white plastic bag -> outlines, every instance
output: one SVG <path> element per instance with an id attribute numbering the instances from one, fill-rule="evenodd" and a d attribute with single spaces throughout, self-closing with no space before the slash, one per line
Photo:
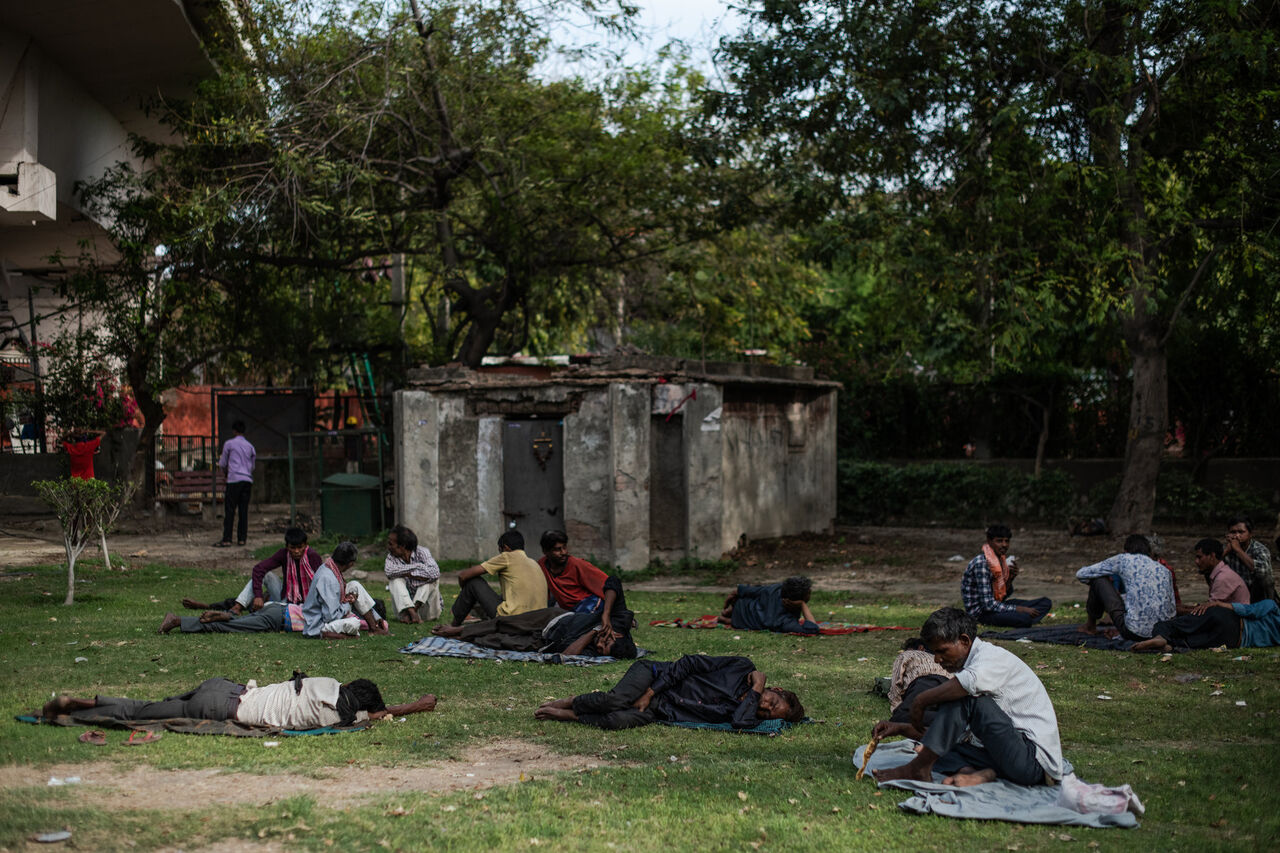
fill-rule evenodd
<path id="1" fill-rule="evenodd" d="M 1144 814 L 1145 808 L 1136 794 L 1127 783 L 1117 788 L 1083 782 L 1073 774 L 1068 774 L 1061 780 L 1057 800 L 1057 805 L 1084 814 L 1094 813 L 1101 814 L 1119 814 L 1129 810 L 1139 817 Z"/>

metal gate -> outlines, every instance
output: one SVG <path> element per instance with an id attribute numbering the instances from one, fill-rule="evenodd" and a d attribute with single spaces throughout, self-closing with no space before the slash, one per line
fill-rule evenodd
<path id="1" fill-rule="evenodd" d="M 508 526 L 519 530 L 525 538 L 526 550 L 535 558 L 540 554 L 539 541 L 543 532 L 549 529 L 564 530 L 563 505 L 563 421 L 558 418 L 508 419 L 504 425 L 503 446 L 504 515 Z"/>

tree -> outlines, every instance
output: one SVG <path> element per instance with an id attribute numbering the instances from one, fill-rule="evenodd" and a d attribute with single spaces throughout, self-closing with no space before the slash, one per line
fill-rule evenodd
<path id="1" fill-rule="evenodd" d="M 117 500 L 120 487 L 113 487 L 104 481 L 93 479 L 64 478 L 56 480 L 33 481 L 32 485 L 38 497 L 52 508 L 61 525 L 67 559 L 68 589 L 64 604 L 70 607 L 74 602 L 75 563 L 94 533 L 101 534 L 105 556 L 105 530 L 109 523 L 104 520 L 111 507 L 120 505 L 122 501 Z M 119 511 L 117 507 L 111 518 Z"/>
<path id="2" fill-rule="evenodd" d="M 711 99 L 713 113 L 737 128 L 766 133 L 765 156 L 816 219 L 834 218 L 856 240 L 890 249 L 873 259 L 904 279 L 909 299 L 977 319 L 957 330 L 1013 367 L 1036 362 L 1038 346 L 1053 351 L 1084 329 L 1123 340 L 1133 381 L 1123 481 L 1109 520 L 1116 530 L 1149 530 L 1167 415 L 1167 346 L 1175 322 L 1197 291 L 1226 287 L 1275 248 L 1280 154 L 1275 145 L 1280 49 L 1277 2 L 1020 0 L 996 4 L 965 0 L 917 4 L 861 4 L 765 0 L 750 12 L 747 32 L 722 47 L 735 86 Z"/>

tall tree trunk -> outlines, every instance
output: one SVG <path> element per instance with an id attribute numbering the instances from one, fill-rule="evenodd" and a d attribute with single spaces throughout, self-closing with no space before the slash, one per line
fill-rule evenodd
<path id="1" fill-rule="evenodd" d="M 1167 352 L 1163 345 L 1152 342 L 1136 346 L 1132 340 L 1133 374 L 1129 425 L 1121 485 L 1108 518 L 1109 529 L 1116 534 L 1151 532 L 1155 505 L 1156 487 L 1167 424 L 1168 397 Z"/>

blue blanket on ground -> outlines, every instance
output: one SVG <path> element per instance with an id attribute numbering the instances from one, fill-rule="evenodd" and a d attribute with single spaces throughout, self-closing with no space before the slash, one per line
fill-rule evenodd
<path id="1" fill-rule="evenodd" d="M 658 720 L 659 724 L 678 727 L 752 734 L 759 734 L 774 737 L 796 725 L 815 722 L 807 717 L 799 723 L 793 723 L 779 719 L 762 720 L 754 727 L 742 729 L 736 729 L 729 723 L 685 722 L 675 722 Z"/>
<path id="2" fill-rule="evenodd" d="M 401 653 L 507 661 L 537 662 L 584 667 L 615 663 L 621 659 L 608 656 L 569 655 L 554 653 L 527 652 L 491 649 L 454 638 L 427 636 L 399 650 Z M 650 653 L 644 649 L 637 649 L 637 656 L 642 657 Z"/>
<path id="3" fill-rule="evenodd" d="M 1001 779 L 989 783 L 960 788 L 941 784 L 942 775 L 934 773 L 934 782 L 896 780 L 877 784 L 881 787 L 893 786 L 915 794 L 899 804 L 899 808 L 918 814 L 932 814 L 954 818 L 1000 820 L 1019 823 L 1131 828 L 1138 826 L 1136 815 L 1128 811 L 1115 814 L 1076 811 L 1058 804 L 1059 786 L 1023 786 Z M 910 761 L 915 755 L 912 741 L 902 740 L 881 744 L 872 755 L 867 767 L 868 779 L 873 770 L 897 767 Z M 853 760 L 854 767 L 861 767 L 865 745 L 854 751 Z"/>

